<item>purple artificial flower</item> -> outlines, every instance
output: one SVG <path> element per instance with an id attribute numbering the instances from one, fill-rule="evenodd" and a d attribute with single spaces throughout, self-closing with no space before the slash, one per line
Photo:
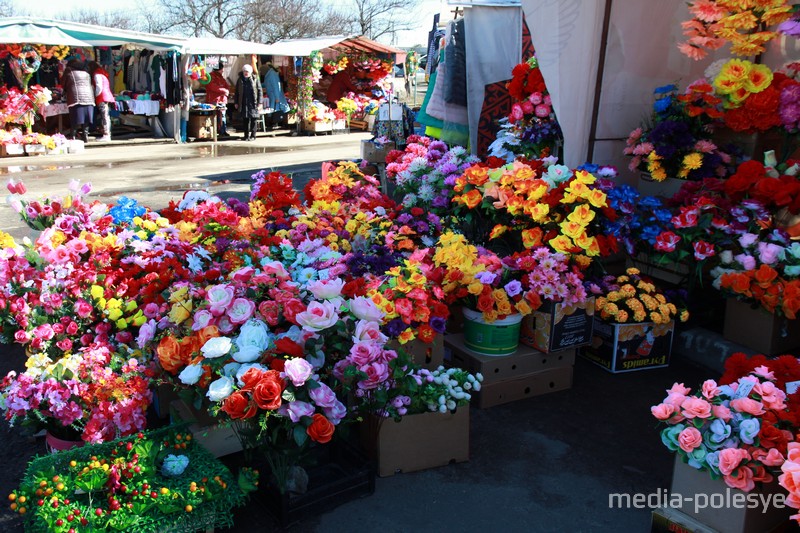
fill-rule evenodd
<path id="1" fill-rule="evenodd" d="M 435 331 L 440 334 L 444 334 L 446 330 L 446 319 L 438 316 L 433 316 L 430 321 L 430 327 Z"/>
<path id="2" fill-rule="evenodd" d="M 520 281 L 516 280 L 512 280 L 504 286 L 505 290 L 509 296 L 513 298 L 518 295 L 522 292 L 522 286 Z"/>
<path id="3" fill-rule="evenodd" d="M 494 282 L 497 277 L 497 275 L 491 272 L 483 271 L 475 275 L 475 278 L 479 280 L 482 284 L 486 285 L 490 285 Z"/>

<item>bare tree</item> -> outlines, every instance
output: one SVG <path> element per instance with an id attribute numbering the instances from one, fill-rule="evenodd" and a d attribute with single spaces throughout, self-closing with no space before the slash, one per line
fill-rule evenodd
<path id="1" fill-rule="evenodd" d="M 100 11 L 89 8 L 80 8 L 64 13 L 58 14 L 56 18 L 64 20 L 121 29 L 132 30 L 138 29 L 140 25 L 136 17 L 125 11 Z"/>
<path id="2" fill-rule="evenodd" d="M 397 32 L 414 29 L 417 27 L 416 12 L 419 5 L 419 0 L 354 0 L 354 14 L 356 18 L 354 24 L 355 31 L 373 40 L 383 36 L 395 36 Z"/>
<path id="3" fill-rule="evenodd" d="M 247 16 L 249 3 L 245 0 L 158 0 L 162 13 L 161 23 L 168 26 L 161 31 L 168 30 L 172 33 L 179 33 L 183 35 L 196 36 L 210 35 L 221 38 L 238 36 L 244 26 L 251 24 L 252 17 Z"/>
<path id="4" fill-rule="evenodd" d="M 319 0 L 254 0 L 251 5 L 251 12 L 255 23 L 249 32 L 242 34 L 240 38 L 270 43 L 285 39 L 319 36 L 325 34 L 338 34 L 346 32 L 351 23 L 348 16 L 333 9 L 326 3 Z"/>

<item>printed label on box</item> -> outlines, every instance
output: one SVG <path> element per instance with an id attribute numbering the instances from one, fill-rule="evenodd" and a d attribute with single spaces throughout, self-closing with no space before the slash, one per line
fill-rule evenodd
<path id="1" fill-rule="evenodd" d="M 521 342 L 547 353 L 588 344 L 592 337 L 594 308 L 594 298 L 590 298 L 587 302 L 573 306 L 567 306 L 560 303 L 550 304 L 536 311 L 524 320 L 521 329 Z"/>
<path id="2" fill-rule="evenodd" d="M 671 350 L 674 326 L 674 321 L 667 324 L 644 323 L 628 324 L 611 324 L 595 318 L 594 337 L 591 345 L 586 347 L 582 351 L 582 355 L 612 372 L 616 373 L 663 366 L 668 365 Z"/>

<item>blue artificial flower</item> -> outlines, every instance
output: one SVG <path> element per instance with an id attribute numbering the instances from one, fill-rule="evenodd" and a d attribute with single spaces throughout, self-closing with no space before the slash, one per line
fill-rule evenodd
<path id="1" fill-rule="evenodd" d="M 167 477 L 176 477 L 182 475 L 189 463 L 189 458 L 185 455 L 171 455 L 167 455 L 162 466 L 162 474 Z"/>
<path id="2" fill-rule="evenodd" d="M 657 114 L 662 114 L 669 110 L 672 103 L 672 96 L 666 96 L 656 100 L 654 103 L 654 109 Z"/>
<path id="3" fill-rule="evenodd" d="M 661 86 L 654 89 L 654 94 L 664 94 L 673 92 L 677 91 L 677 85 L 675 84 L 669 84 L 667 85 Z"/>

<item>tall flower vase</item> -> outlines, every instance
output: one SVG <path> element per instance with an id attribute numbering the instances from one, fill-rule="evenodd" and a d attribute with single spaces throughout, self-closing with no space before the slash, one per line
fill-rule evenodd
<path id="1" fill-rule="evenodd" d="M 519 344 L 522 315 L 517 313 L 490 323 L 484 320 L 482 312 L 463 308 L 464 318 L 464 344 L 471 350 L 484 355 L 501 356 L 511 354 L 515 352 Z"/>
<path id="2" fill-rule="evenodd" d="M 48 430 L 46 433 L 46 448 L 49 453 L 56 453 L 84 446 L 84 441 L 79 438 L 77 440 L 67 439 L 55 436 Z"/>

